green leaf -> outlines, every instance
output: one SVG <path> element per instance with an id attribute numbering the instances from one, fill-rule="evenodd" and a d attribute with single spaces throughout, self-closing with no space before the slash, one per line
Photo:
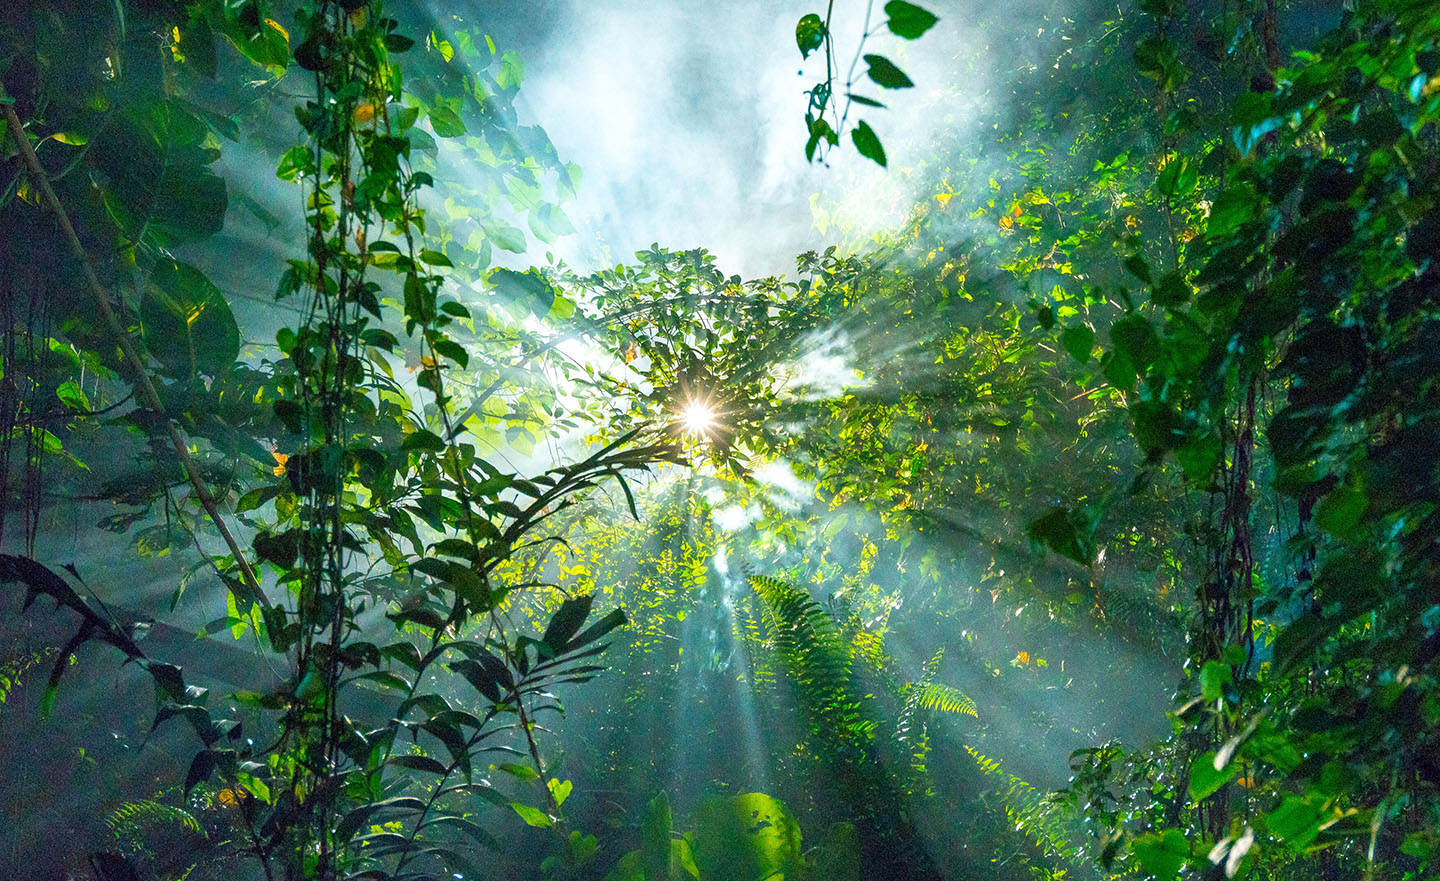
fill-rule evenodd
<path id="1" fill-rule="evenodd" d="M 256 509 L 277 496 L 282 492 L 283 487 L 278 485 L 267 485 L 258 487 L 247 492 L 238 499 L 235 506 L 236 514 Z"/>
<path id="2" fill-rule="evenodd" d="M 1183 156 L 1171 156 L 1157 176 L 1156 187 L 1161 196 L 1171 201 L 1183 198 L 1193 192 L 1198 181 L 1198 167 Z"/>
<path id="3" fill-rule="evenodd" d="M 1221 441 L 1217 434 L 1210 433 L 1189 436 L 1185 442 L 1174 449 L 1175 458 L 1188 480 L 1203 483 L 1212 476 L 1215 468 L 1219 463 L 1221 454 Z"/>
<path id="4" fill-rule="evenodd" d="M 450 586 L 461 597 L 478 609 L 488 609 L 492 599 L 490 592 L 482 576 L 468 566 L 460 563 L 434 558 L 427 558 L 416 561 L 411 567 L 413 571 L 429 575 Z"/>
<path id="5" fill-rule="evenodd" d="M 1152 281 L 1153 277 L 1149 264 L 1142 254 L 1133 254 L 1124 259 L 1124 265 L 1129 272 L 1140 280 L 1148 284 Z"/>
<path id="6" fill-rule="evenodd" d="M 502 853 L 502 846 L 496 838 L 473 821 L 459 817 L 448 815 L 442 815 L 426 822 L 421 828 L 426 829 L 439 826 L 449 826 L 460 830 L 477 843 L 489 850 Z"/>
<path id="7" fill-rule="evenodd" d="M 886 57 L 875 54 L 868 54 L 863 57 L 868 65 L 868 75 L 870 79 L 886 89 L 910 88 L 914 85 L 910 78 L 897 67 Z"/>
<path id="8" fill-rule="evenodd" d="M 557 655 L 565 650 L 569 641 L 580 629 L 590 612 L 594 597 L 590 594 L 578 597 L 566 599 L 552 617 L 542 639 Z"/>
<path id="9" fill-rule="evenodd" d="M 1350 482 L 1326 494 L 1316 508 L 1315 519 L 1317 526 L 1333 536 L 1344 539 L 1351 537 L 1362 518 L 1369 505 L 1369 499 L 1364 490 Z"/>
<path id="10" fill-rule="evenodd" d="M 1169 881 L 1177 876 L 1189 856 L 1189 845 L 1183 833 L 1176 829 L 1167 829 L 1160 833 L 1151 833 L 1138 836 L 1130 843 L 1130 849 L 1145 872 L 1157 881 Z"/>
<path id="11" fill-rule="evenodd" d="M 1089 361 L 1094 347 L 1095 335 L 1094 331 L 1087 325 L 1078 325 L 1068 328 L 1062 333 L 1061 338 L 1062 345 L 1066 351 L 1079 362 L 1084 363 Z"/>
<path id="12" fill-rule="evenodd" d="M 1433 858 L 1437 850 L 1436 833 L 1432 830 L 1421 830 L 1409 834 L 1402 843 L 1400 849 L 1402 853 L 1417 859 L 1427 860 Z"/>
<path id="13" fill-rule="evenodd" d="M 523 253 L 526 249 L 526 240 L 523 230 L 500 221 L 492 221 L 484 225 L 484 232 L 487 238 L 498 248 L 514 253 Z"/>
<path id="14" fill-rule="evenodd" d="M 147 349 L 161 364 L 168 375 L 182 379 L 204 373 L 217 374 L 234 363 L 239 356 L 240 342 L 238 326 L 224 296 L 197 268 L 171 260 L 161 260 L 151 274 L 140 309 L 142 339 Z"/>
<path id="15" fill-rule="evenodd" d="M 1273 99 L 1269 93 L 1245 92 L 1235 99 L 1233 107 L 1233 121 L 1232 138 L 1236 147 L 1242 155 L 1246 155 L 1268 134 L 1284 124 L 1284 117 L 1273 111 Z"/>
<path id="16" fill-rule="evenodd" d="M 701 878 L 748 879 L 767 879 L 779 876 L 797 877 L 802 865 L 801 832 L 798 825 L 780 801 L 762 793 L 750 793 L 730 798 L 712 797 L 701 801 L 694 811 L 693 857 Z"/>
<path id="17" fill-rule="evenodd" d="M 1294 851 L 1300 852 L 1317 837 L 1324 817 L 1323 804 L 1318 798 L 1286 795 L 1278 807 L 1265 816 L 1265 825 L 1272 835 L 1284 842 Z"/>
<path id="18" fill-rule="evenodd" d="M 258 533 L 251 542 L 261 559 L 271 562 L 283 569 L 291 567 L 299 554 L 299 537 L 297 532 L 293 530 L 278 535 L 264 532 Z"/>
<path id="19" fill-rule="evenodd" d="M 1160 343 L 1152 325 L 1145 317 L 1139 314 L 1130 314 L 1116 321 L 1111 327 L 1111 341 L 1117 353 L 1124 354 L 1137 373 L 1146 369 L 1160 353 Z"/>
<path id="20" fill-rule="evenodd" d="M 1210 660 L 1203 665 L 1200 676 L 1202 698 L 1207 702 L 1214 702 L 1222 697 L 1224 686 L 1231 683 L 1233 676 L 1233 672 L 1228 664 L 1217 660 Z"/>
<path id="21" fill-rule="evenodd" d="M 1212 751 L 1199 756 L 1192 765 L 1189 777 L 1189 794 L 1194 801 L 1198 802 L 1210 796 L 1231 780 L 1237 772 L 1239 765 L 1234 762 L 1227 763 L 1218 771 L 1215 766 L 1216 753 Z"/>
<path id="22" fill-rule="evenodd" d="M 178 28 L 180 54 L 184 55 L 185 63 L 193 65 L 197 73 L 208 78 L 214 78 L 217 70 L 217 58 L 214 42 L 214 35 L 204 14 L 197 14 L 192 16 L 186 24 Z"/>
<path id="23" fill-rule="evenodd" d="M 446 448 L 444 442 L 439 436 L 424 428 L 417 429 L 406 435 L 401 445 L 401 450 L 418 450 L 435 453 L 443 452 Z"/>
<path id="24" fill-rule="evenodd" d="M 517 802 L 512 802 L 511 806 L 527 825 L 539 828 L 554 826 L 554 819 L 548 814 L 536 808 Z"/>
<path id="25" fill-rule="evenodd" d="M 539 775 L 532 766 L 513 763 L 503 763 L 497 766 L 499 770 L 510 774 L 520 780 L 525 781 L 539 780 Z"/>
<path id="26" fill-rule="evenodd" d="M 101 191 L 105 209 L 130 239 L 164 248 L 203 240 L 223 230 L 228 201 L 227 185 L 209 166 L 219 155 L 205 143 L 211 131 L 203 120 L 177 100 L 147 104 L 148 112 L 119 118 L 107 126 L 107 136 L 90 142 L 90 156 L 109 184 Z"/>
<path id="27" fill-rule="evenodd" d="M 625 624 L 628 620 L 623 610 L 616 609 L 594 624 L 579 634 L 566 645 L 565 651 L 572 652 L 601 638 L 616 628 Z"/>
<path id="28" fill-rule="evenodd" d="M 1033 544 L 1046 548 L 1083 565 L 1089 565 L 1094 555 L 1094 544 L 1093 537 L 1098 518 L 1097 513 L 1085 508 L 1072 509 L 1066 506 L 1055 506 L 1048 512 L 1030 523 L 1027 529 L 1027 535 Z"/>
<path id="29" fill-rule="evenodd" d="M 671 806 L 666 795 L 662 790 L 648 805 L 641 823 L 642 863 L 646 881 L 653 879 L 671 879 L 670 864 L 673 821 Z"/>
<path id="30" fill-rule="evenodd" d="M 1102 362 L 1102 373 L 1116 389 L 1127 392 L 1132 390 L 1137 377 L 1136 367 L 1127 355 L 1117 349 L 1105 353 Z"/>
<path id="31" fill-rule="evenodd" d="M 802 58 L 808 58 L 809 54 L 817 49 L 823 44 L 826 34 L 826 29 L 820 17 L 815 13 L 804 15 L 796 24 L 796 44 L 802 53 Z"/>
<path id="32" fill-rule="evenodd" d="M 458 661 L 450 665 L 452 669 L 464 676 L 479 692 L 493 703 L 501 703 L 506 697 L 506 692 L 514 688 L 514 679 L 508 667 L 496 657 L 482 650 L 476 653 L 476 657 Z"/>
<path id="33" fill-rule="evenodd" d="M 887 158 L 880 141 L 868 123 L 862 120 L 856 126 L 851 133 L 854 144 L 857 150 L 861 155 L 874 161 L 882 167 L 887 166 Z"/>
<path id="34" fill-rule="evenodd" d="M 915 40 L 935 25 L 938 20 L 934 14 L 923 8 L 902 0 L 892 0 L 884 5 L 884 10 L 888 17 L 887 26 L 892 33 L 905 39 Z"/>
<path id="35" fill-rule="evenodd" d="M 523 310 L 538 316 L 543 316 L 548 313 L 555 299 L 555 290 L 549 282 L 534 272 L 522 272 L 498 267 L 490 273 L 489 282 L 499 296 L 512 308 Z"/>
<path id="36" fill-rule="evenodd" d="M 298 145 L 289 149 L 281 158 L 276 170 L 276 176 L 280 179 L 286 181 L 293 181 L 303 174 L 310 174 L 314 169 L 313 154 L 307 146 Z"/>
<path id="37" fill-rule="evenodd" d="M 451 360 L 463 369 L 468 365 L 469 353 L 463 346 L 450 339 L 442 339 L 435 342 L 433 346 L 437 353 Z"/>
<path id="38" fill-rule="evenodd" d="M 822 140 L 834 146 L 838 143 L 838 136 L 825 118 L 812 118 L 810 122 L 810 136 L 807 142 L 806 149 L 807 161 L 813 161 L 816 150 Z"/>
<path id="39" fill-rule="evenodd" d="M 1229 185 L 1213 202 L 1206 223 L 1206 236 L 1212 239 L 1219 240 L 1232 234 L 1254 216 L 1262 201 L 1259 195 L 1249 182 L 1242 181 Z"/>
<path id="40" fill-rule="evenodd" d="M 71 410 L 77 412 L 88 412 L 91 408 L 91 404 L 83 389 L 74 380 L 67 380 L 56 389 L 55 396 Z"/>
<path id="41" fill-rule="evenodd" d="M 1138 43 L 1133 56 L 1136 67 L 1142 75 L 1154 79 L 1161 80 L 1167 77 L 1169 68 L 1176 63 L 1177 52 L 1173 43 L 1163 36 L 1150 36 Z"/>
<path id="42" fill-rule="evenodd" d="M 432 128 L 438 137 L 451 138 L 464 136 L 468 132 L 465 124 L 456 111 L 443 101 L 438 101 L 429 109 L 429 117 Z"/>
<path id="43" fill-rule="evenodd" d="M 184 788 L 184 792 L 188 794 L 195 786 L 208 779 L 215 769 L 217 762 L 217 755 L 215 751 L 207 749 L 198 753 L 194 758 L 187 773 Z"/>
<path id="44" fill-rule="evenodd" d="M 518 89 L 525 76 L 525 68 L 521 56 L 513 50 L 506 50 L 503 54 L 501 60 L 501 67 L 496 76 L 496 81 L 501 89 L 510 90 Z"/>
<path id="45" fill-rule="evenodd" d="M 414 754 L 391 756 L 389 764 L 413 770 L 435 774 L 443 776 L 447 773 L 447 767 L 437 760 L 429 756 Z"/>
<path id="46" fill-rule="evenodd" d="M 1191 294 L 1191 288 L 1183 272 L 1176 270 L 1167 273 L 1154 283 L 1151 289 L 1151 301 L 1158 305 L 1166 307 L 1174 307 L 1182 305 L 1188 300 Z"/>

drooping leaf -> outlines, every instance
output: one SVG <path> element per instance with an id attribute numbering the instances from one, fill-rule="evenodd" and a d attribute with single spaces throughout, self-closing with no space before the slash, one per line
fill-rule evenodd
<path id="1" fill-rule="evenodd" d="M 176 100 L 153 105 L 148 113 L 130 115 L 115 121 L 109 134 L 91 146 L 91 155 L 109 184 L 103 191 L 105 207 L 130 240 L 164 248 L 203 240 L 219 232 L 223 227 L 228 202 L 226 183 L 209 168 L 218 154 L 204 145 L 210 127 Z"/>
<path id="2" fill-rule="evenodd" d="M 851 133 L 854 144 L 857 150 L 861 155 L 874 161 L 882 167 L 887 166 L 887 158 L 878 137 L 868 123 L 862 120 L 858 123 Z"/>
<path id="3" fill-rule="evenodd" d="M 808 58 L 809 54 L 819 48 L 824 42 L 826 35 L 826 29 L 819 15 L 813 13 L 803 16 L 798 22 L 796 28 L 796 41 L 803 58 Z"/>
<path id="4" fill-rule="evenodd" d="M 442 100 L 431 106 L 428 114 L 432 128 L 437 136 L 444 138 L 451 138 L 462 137 L 468 133 L 467 127 L 455 109 Z"/>
<path id="5" fill-rule="evenodd" d="M 500 703 L 515 685 L 513 676 L 507 666 L 497 658 L 484 650 L 480 650 L 475 657 L 461 660 L 454 663 L 450 666 L 467 679 L 481 694 L 494 703 Z"/>
<path id="6" fill-rule="evenodd" d="M 626 615 L 622 609 L 615 609 L 599 621 L 593 624 L 577 635 L 566 646 L 564 651 L 573 652 L 603 637 L 616 628 L 625 624 L 628 620 Z"/>
<path id="7" fill-rule="evenodd" d="M 447 770 L 445 766 L 437 760 L 429 756 L 414 754 L 394 756 L 390 759 L 390 764 L 408 769 L 439 775 L 444 775 Z"/>

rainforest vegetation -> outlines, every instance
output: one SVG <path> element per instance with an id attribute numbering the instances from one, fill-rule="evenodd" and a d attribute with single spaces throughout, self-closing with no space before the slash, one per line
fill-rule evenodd
<path id="1" fill-rule="evenodd" d="M 1431 0 L 1113 0 L 737 3 L 736 78 L 788 77 L 781 116 L 707 99 L 705 70 L 639 41 L 621 50 L 688 97 L 620 132 L 629 84 L 572 77 L 600 120 L 565 155 L 526 90 L 568 51 L 520 52 L 545 42 L 544 5 L 408 0 L 11 0 L 0 12 L 0 878 L 117 881 L 499 881 L 868 881 L 872 879 L 1440 879 L 1440 7 Z M 586 211 L 588 144 L 644 151 L 653 131 L 682 132 L 668 155 L 702 181 L 720 161 L 687 138 L 704 126 L 781 133 L 809 214 L 798 233 L 750 208 L 741 242 L 808 241 L 775 272 L 733 274 L 749 258 L 661 227 L 642 230 L 648 247 L 614 250 Z M 722 211 L 744 192 L 653 192 L 690 216 Z M 590 3 L 683 27 L 700 5 Z M 693 45 L 733 39 L 696 24 Z"/>

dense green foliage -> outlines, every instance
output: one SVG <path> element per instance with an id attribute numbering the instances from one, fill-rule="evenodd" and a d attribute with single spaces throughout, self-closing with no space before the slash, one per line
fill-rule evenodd
<path id="1" fill-rule="evenodd" d="M 0 583 L 6 586 L 0 634 L 0 864 L 59 879 L 691 879 L 1432 878 L 1440 868 L 1440 302 L 1440 12 L 1423 0 L 1171 2 L 972 9 L 956 65 L 989 73 L 976 118 L 928 143 L 886 142 L 854 111 L 881 107 L 859 80 L 892 93 L 891 120 L 927 74 L 902 54 L 933 39 L 952 11 L 897 2 L 804 15 L 794 31 L 800 56 L 826 65 L 804 112 L 809 160 L 851 141 L 859 156 L 906 176 L 918 195 L 904 223 L 880 235 L 817 199 L 818 227 L 854 241 L 799 255 L 793 277 L 727 276 L 707 250 L 653 247 L 614 267 L 517 266 L 575 228 L 565 212 L 582 176 L 516 108 L 526 64 L 460 13 L 436 22 L 400 0 L 41 0 L 0 10 Z M 848 15 L 862 20 L 848 71 L 836 41 Z M 96 519 L 89 558 L 55 540 Z"/>

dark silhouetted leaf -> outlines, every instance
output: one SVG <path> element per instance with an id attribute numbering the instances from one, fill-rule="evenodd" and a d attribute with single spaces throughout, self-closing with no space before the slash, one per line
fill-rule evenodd
<path id="1" fill-rule="evenodd" d="M 874 161 L 882 167 L 887 166 L 887 158 L 879 139 L 869 124 L 862 119 L 851 132 L 853 142 L 857 150 L 861 155 Z"/>
<path id="2" fill-rule="evenodd" d="M 918 38 L 935 25 L 938 20 L 934 14 L 923 8 L 902 0 L 892 0 L 884 5 L 884 10 L 888 17 L 887 26 L 892 33 L 903 38 L 912 40 Z"/>
<path id="3" fill-rule="evenodd" d="M 909 88 L 914 85 L 910 78 L 905 74 L 886 57 L 875 54 L 868 54 L 863 57 L 868 65 L 868 75 L 871 80 L 883 87 L 888 89 Z"/>

